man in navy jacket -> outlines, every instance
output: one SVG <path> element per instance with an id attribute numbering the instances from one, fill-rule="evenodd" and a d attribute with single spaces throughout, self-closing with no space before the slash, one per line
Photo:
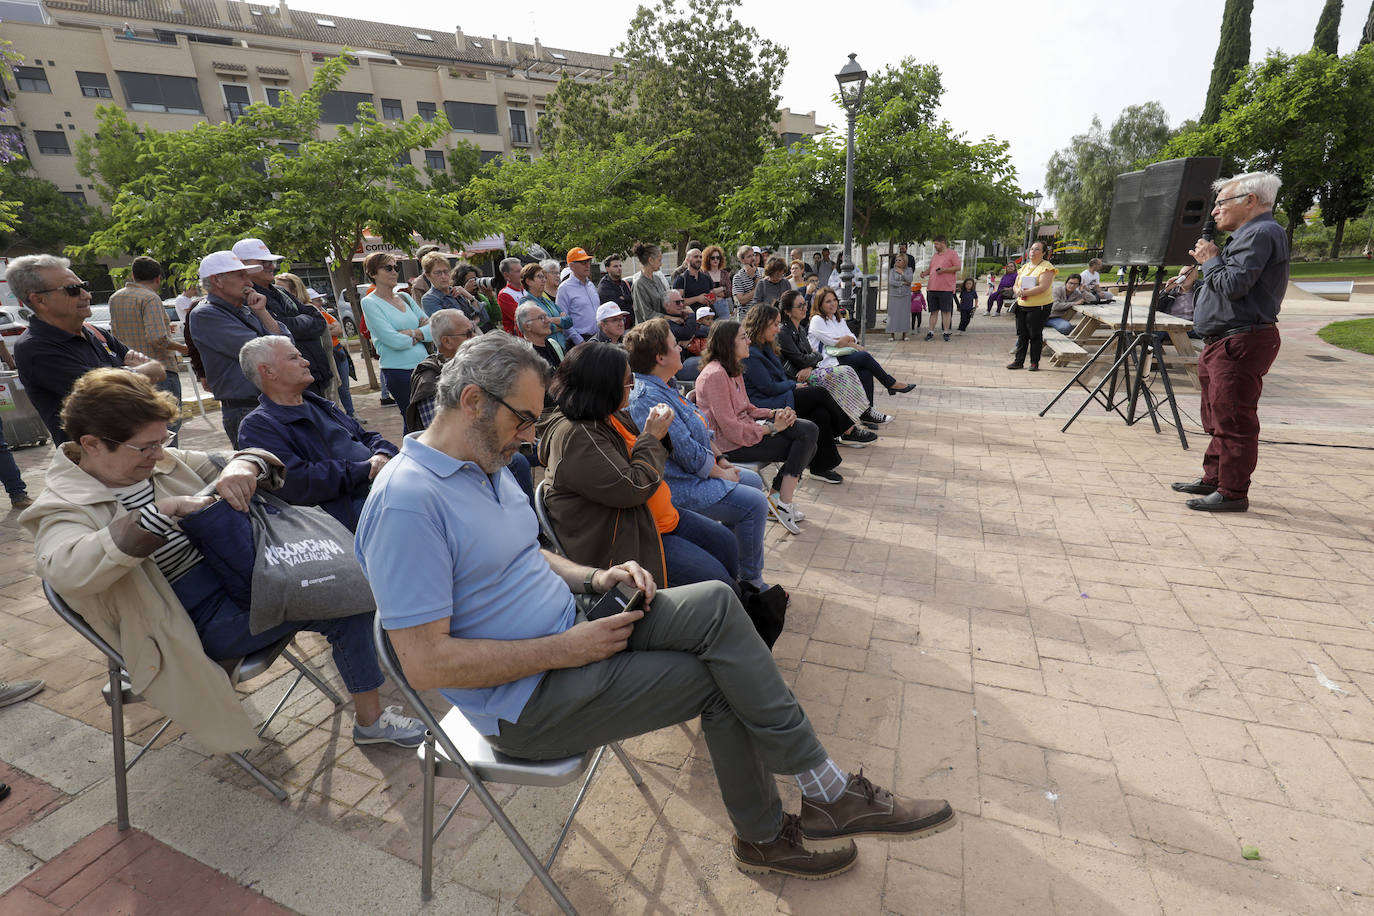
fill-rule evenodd
<path id="1" fill-rule="evenodd" d="M 286 465 L 286 480 L 275 494 L 294 505 L 318 505 L 350 530 L 355 529 L 372 481 L 388 460 L 398 452 L 398 448 L 345 414 L 332 402 L 308 390 L 313 382 L 309 362 L 286 336 L 265 336 L 245 342 L 240 354 L 240 364 L 246 377 L 262 391 L 258 407 L 244 418 L 239 429 L 239 446 L 262 448 L 277 456 Z"/>

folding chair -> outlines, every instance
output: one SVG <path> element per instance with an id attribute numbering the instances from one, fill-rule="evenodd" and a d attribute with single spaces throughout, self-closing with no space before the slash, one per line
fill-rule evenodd
<path id="1" fill-rule="evenodd" d="M 139 749 L 131 762 L 125 763 L 123 705 L 144 702 L 144 698 L 133 691 L 122 656 L 89 625 L 45 580 L 42 586 L 47 600 L 56 613 L 107 657 L 110 682 L 102 687 L 102 693 L 111 710 L 114 769 L 118 830 L 129 828 L 127 789 L 127 774 L 172 723 L 166 717 L 151 739 Z M 302 679 L 308 679 L 336 705 L 342 705 L 344 701 L 318 674 L 288 648 L 294 639 L 293 635 L 282 638 L 272 645 L 232 662 L 222 662 L 229 674 L 231 683 L 236 685 L 256 677 L 268 670 L 280 655 L 299 671 L 297 676 L 280 701 L 258 730 L 260 737 L 284 706 Z M 226 756 L 250 775 L 280 801 L 287 800 L 288 794 L 238 752 L 230 752 Z"/>
<path id="2" fill-rule="evenodd" d="M 547 512 L 546 501 L 546 495 L 549 482 L 546 477 L 535 489 L 534 507 L 541 534 L 548 543 L 550 549 L 561 556 L 568 556 L 557 536 Z"/>
<path id="3" fill-rule="evenodd" d="M 374 637 L 379 661 L 387 675 L 428 729 L 424 744 L 417 750 L 423 777 L 422 854 L 421 896 L 426 902 L 432 897 L 433 845 L 470 792 L 474 793 L 558 906 L 570 916 L 578 913 L 549 873 L 602 759 L 606 746 L 591 749 L 582 754 L 554 760 L 533 761 L 510 757 L 495 749 L 468 721 L 457 707 L 438 719 L 408 682 L 378 614 L 374 621 Z M 541 862 L 486 787 L 486 782 L 520 786 L 559 787 L 586 775 L 546 862 Z M 468 783 L 435 830 L 434 826 L 436 777 L 462 778 Z M 642 777 L 617 741 L 608 745 L 623 764 L 637 787 L 643 784 Z"/>

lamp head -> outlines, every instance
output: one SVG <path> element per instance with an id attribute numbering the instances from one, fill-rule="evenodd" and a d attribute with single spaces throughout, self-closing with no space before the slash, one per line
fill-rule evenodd
<path id="1" fill-rule="evenodd" d="M 847 62 L 836 75 L 840 90 L 841 101 L 846 110 L 851 116 L 856 113 L 861 103 L 862 95 L 868 76 L 867 72 L 856 62 L 856 53 L 851 53 Z"/>

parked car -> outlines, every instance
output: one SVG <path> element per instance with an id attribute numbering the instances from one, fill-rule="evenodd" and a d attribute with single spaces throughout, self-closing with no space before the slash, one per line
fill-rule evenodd
<path id="1" fill-rule="evenodd" d="M 93 304 L 91 307 L 91 316 L 86 322 L 106 332 L 112 333 L 110 314 L 110 310 L 108 304 L 101 304 L 97 305 Z"/>
<path id="2" fill-rule="evenodd" d="M 332 302 L 326 301 L 326 307 L 343 326 L 345 336 L 350 337 L 358 336 L 358 327 L 353 312 L 351 304 L 345 296 Z M 365 293 L 366 286 L 359 291 L 360 299 Z"/>
<path id="3" fill-rule="evenodd" d="M 0 307 L 0 336 L 8 338 L 18 338 L 28 327 L 28 319 L 34 314 L 26 307 Z"/>

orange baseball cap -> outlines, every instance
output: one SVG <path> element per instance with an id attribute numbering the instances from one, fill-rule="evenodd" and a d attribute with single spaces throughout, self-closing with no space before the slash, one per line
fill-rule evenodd
<path id="1" fill-rule="evenodd" d="M 568 251 L 566 258 L 567 263 L 592 260 L 592 258 L 582 247 L 575 247 Z"/>

